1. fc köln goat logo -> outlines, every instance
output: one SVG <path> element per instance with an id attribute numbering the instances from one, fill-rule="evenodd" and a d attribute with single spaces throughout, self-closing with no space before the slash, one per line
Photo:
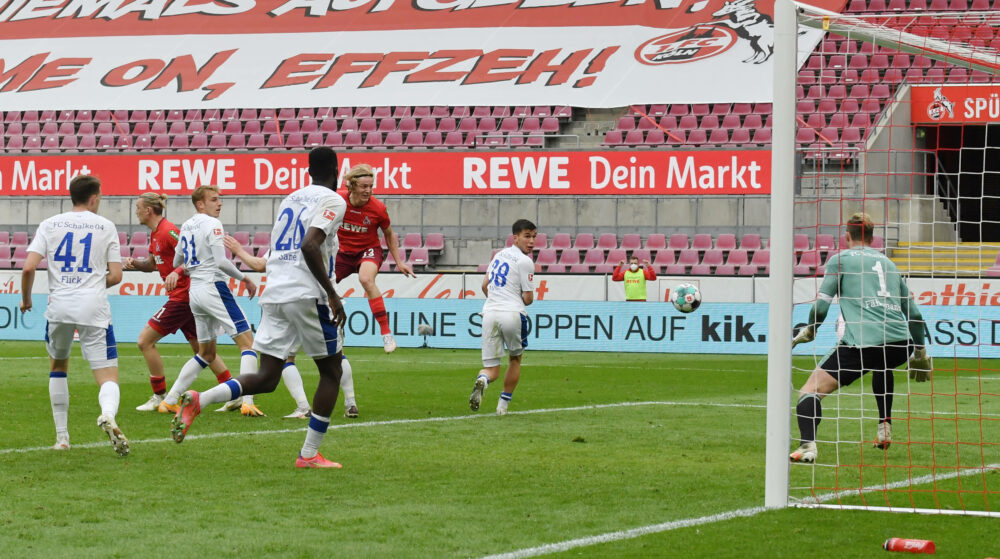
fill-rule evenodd
<path id="1" fill-rule="evenodd" d="M 727 0 L 723 6 L 711 14 L 711 19 L 687 29 L 656 37 L 640 45 L 635 54 L 638 61 L 648 65 L 658 65 L 690 62 L 718 55 L 728 50 L 740 41 L 745 41 L 751 51 L 750 56 L 744 59 L 743 63 L 758 64 L 766 62 L 773 53 L 773 18 L 756 10 L 755 0 Z M 707 3 L 699 1 L 690 13 L 700 10 Z"/>
<path id="2" fill-rule="evenodd" d="M 685 63 L 718 55 L 732 47 L 736 42 L 736 34 L 727 28 L 718 27 L 709 25 L 696 27 L 654 38 L 641 45 L 636 51 L 636 57 L 639 62 L 649 65 L 656 65 Z"/>

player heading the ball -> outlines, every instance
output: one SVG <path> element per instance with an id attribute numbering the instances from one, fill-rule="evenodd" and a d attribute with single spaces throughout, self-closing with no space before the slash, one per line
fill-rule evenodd
<path id="1" fill-rule="evenodd" d="M 372 195 L 374 171 L 370 165 L 360 164 L 349 170 L 344 179 L 348 191 L 340 193 L 347 203 L 347 213 L 337 233 L 340 245 L 335 264 L 337 284 L 356 272 L 366 295 L 373 317 L 379 324 L 385 352 L 390 353 L 396 349 L 396 343 L 392 335 L 383 297 L 375 282 L 376 277 L 383 260 L 383 253 L 377 231 L 381 229 L 389 252 L 396 264 L 397 270 L 407 276 L 416 277 L 409 265 L 401 259 L 398 250 L 398 240 L 392 229 L 390 220 L 385 204 Z"/>
<path id="2" fill-rule="evenodd" d="M 22 313 L 32 309 L 32 290 L 36 270 L 43 257 L 48 259 L 49 295 L 45 315 L 47 321 L 46 346 L 50 359 L 49 394 L 56 431 L 55 450 L 69 449 L 68 420 L 69 398 L 67 376 L 74 331 L 78 332 L 83 356 L 89 363 L 99 388 L 98 400 L 101 411 L 96 423 L 107 435 L 115 451 L 122 456 L 129 455 L 129 442 L 115 421 L 120 401 L 116 345 L 106 290 L 122 281 L 122 271 L 119 239 L 115 225 L 107 219 L 96 214 L 101 200 L 100 179 L 87 175 L 81 175 L 72 179 L 69 187 L 73 209 L 45 220 L 40 224 L 28 249 L 28 255 L 22 270 Z"/>

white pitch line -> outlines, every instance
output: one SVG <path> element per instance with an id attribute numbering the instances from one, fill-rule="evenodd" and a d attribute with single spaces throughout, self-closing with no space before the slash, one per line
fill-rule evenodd
<path id="1" fill-rule="evenodd" d="M 762 507 L 741 509 L 713 515 L 689 519 L 685 519 L 609 533 L 529 548 L 507 553 L 486 556 L 481 559 L 521 559 L 565 551 L 575 548 L 628 539 L 632 539 L 651 534 L 739 518 L 752 517 L 766 510 Z"/>
<path id="2" fill-rule="evenodd" d="M 522 559 L 566 551 L 571 549 L 636 538 L 648 535 L 739 518 L 748 518 L 766 511 L 762 506 L 753 508 L 739 509 L 702 517 L 678 520 L 580 538 L 499 554 L 485 556 L 480 559 Z M 952 472 L 940 475 L 928 475 L 877 486 L 868 487 L 858 490 L 823 494 L 811 499 L 809 505 L 801 501 L 790 505 L 805 507 L 816 506 L 820 503 L 837 499 L 841 497 L 889 490 L 907 486 L 946 480 L 965 476 L 980 475 L 986 471 L 1000 469 L 1000 463 L 960 472 Z M 901 512 L 909 510 L 899 506 L 895 511 Z"/>
<path id="3" fill-rule="evenodd" d="M 765 405 L 691 402 L 657 401 L 646 401 L 644 402 L 626 402 L 578 406 L 561 408 L 549 408 L 508 412 L 508 415 L 524 415 L 592 410 L 644 406 L 683 406 L 763 409 Z M 328 431 L 357 428 L 468 420 L 482 418 L 495 417 L 492 413 L 457 416 L 358 422 L 330 425 Z M 221 432 L 186 436 L 185 441 L 195 440 L 283 434 L 306 431 L 306 426 L 301 428 L 249 431 Z M 26 453 L 52 450 L 51 446 L 0 449 L 0 455 Z M 131 447 L 143 444 L 152 444 L 174 442 L 172 438 L 129 440 Z M 72 445 L 72 449 L 102 448 L 107 446 L 108 442 L 92 442 Z"/>

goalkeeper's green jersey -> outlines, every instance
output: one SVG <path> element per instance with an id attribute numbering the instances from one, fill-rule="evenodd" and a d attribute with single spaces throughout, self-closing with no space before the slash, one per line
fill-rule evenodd
<path id="1" fill-rule="evenodd" d="M 834 297 L 839 297 L 840 309 L 846 324 L 841 344 L 854 347 L 879 346 L 894 342 L 904 342 L 909 339 L 908 316 L 909 291 L 895 264 L 884 254 L 868 247 L 845 250 L 831 257 L 825 267 L 825 277 L 819 291 L 819 299 L 831 302 Z"/>

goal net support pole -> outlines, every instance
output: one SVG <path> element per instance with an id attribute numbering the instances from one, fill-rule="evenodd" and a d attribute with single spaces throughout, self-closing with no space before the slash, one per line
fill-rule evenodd
<path id="1" fill-rule="evenodd" d="M 977 317 L 970 314 L 967 303 L 939 301 L 933 290 L 950 276 L 931 259 L 935 276 L 930 283 L 925 320 L 948 324 L 964 320 L 978 325 L 972 354 L 954 338 L 954 357 L 937 347 L 938 375 L 926 386 L 910 385 L 904 370 L 896 371 L 904 386 L 866 388 L 863 379 L 824 402 L 826 438 L 816 440 L 827 448 L 823 462 L 791 467 L 788 456 L 792 443 L 793 373 L 806 375 L 812 370 L 794 371 L 792 356 L 793 301 L 807 303 L 804 291 L 795 297 L 793 233 L 812 228 L 813 265 L 822 264 L 836 248 L 826 238 L 820 254 L 819 234 L 834 227 L 842 234 L 845 213 L 883 206 L 887 241 L 889 224 L 920 227 L 918 241 L 929 233 L 937 248 L 937 224 L 963 223 L 961 217 L 936 217 L 938 206 L 912 208 L 936 184 L 924 183 L 938 171 L 907 163 L 916 152 L 942 150 L 940 142 L 924 144 L 915 140 L 924 138 L 904 111 L 911 108 L 909 70 L 905 82 L 893 58 L 895 79 L 888 94 L 870 95 L 872 99 L 889 97 L 867 123 L 849 127 L 871 130 L 857 161 L 840 160 L 844 151 L 818 149 L 804 140 L 801 154 L 797 151 L 796 124 L 815 129 L 817 125 L 797 119 L 798 29 L 808 27 L 832 33 L 830 42 L 840 56 L 866 42 L 903 59 L 908 69 L 911 54 L 961 68 L 1000 76 L 1000 50 L 994 39 L 960 39 L 952 32 L 944 39 L 904 31 L 948 18 L 970 28 L 988 27 L 992 38 L 1000 40 L 1000 12 L 839 15 L 789 0 L 774 0 L 773 110 L 768 348 L 766 433 L 765 507 L 809 506 L 840 509 L 1000 517 L 997 505 L 997 435 L 1000 422 L 992 405 L 1000 395 L 994 387 L 996 364 L 984 364 L 984 357 L 996 357 L 981 327 L 995 325 L 993 307 L 981 301 Z M 885 434 L 870 431 L 886 406 L 897 427 L 890 454 L 887 444 L 870 451 Z M 997 141 L 971 138 L 960 150 L 979 150 L 965 156 L 969 161 L 990 160 Z M 820 69 L 830 61 L 838 81 L 849 71 L 843 58 L 835 65 L 825 42 L 819 54 Z M 836 103 L 841 124 L 822 120 L 832 128 L 849 128 L 846 119 L 860 110 Z M 932 83 L 954 89 L 966 81 L 939 72 Z M 958 256 L 954 256 L 955 279 L 986 280 L 981 273 L 958 272 Z M 901 158 L 869 167 L 872 153 Z M 883 399 L 886 393 L 895 395 L 897 415 Z M 998 87 L 980 80 L 970 80 L 975 87 Z M 802 280 L 819 283 L 823 271 Z M 980 167 L 979 173 L 998 173 L 995 167 Z M 957 360 L 979 357 L 978 363 L 964 364 Z M 985 214 L 971 222 L 996 221 Z M 809 188 L 815 189 L 815 199 L 807 199 Z M 794 214 L 799 206 L 807 207 L 806 213 Z M 870 408 L 874 396 L 879 416 Z M 894 206 L 890 208 L 890 200 L 910 204 Z M 862 102 L 860 112 L 873 113 Z M 799 173 L 799 161 L 810 170 Z M 924 81 L 919 70 L 914 81 Z M 888 183 L 899 176 L 902 184 Z"/>
<path id="2" fill-rule="evenodd" d="M 773 128 L 770 224 L 771 253 L 769 287 L 769 312 L 767 390 L 765 500 L 766 508 L 779 508 L 788 506 L 789 468 L 788 459 L 790 431 L 789 401 L 792 371 L 791 352 L 793 269 L 793 221 L 795 173 L 795 85 L 797 66 L 797 20 L 795 4 L 788 0 L 774 0 L 774 15 Z"/>

